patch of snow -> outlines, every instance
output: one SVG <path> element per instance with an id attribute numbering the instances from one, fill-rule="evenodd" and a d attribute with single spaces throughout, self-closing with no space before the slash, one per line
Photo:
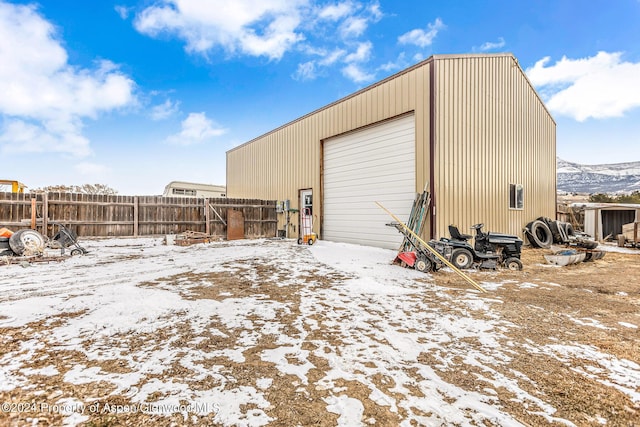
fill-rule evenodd
<path id="1" fill-rule="evenodd" d="M 574 318 L 570 316 L 566 316 L 572 321 L 577 324 L 584 326 L 590 326 L 595 328 L 607 330 L 608 329 L 613 329 L 603 325 L 598 321 L 594 319 L 588 318 L 579 318 L 581 319 Z"/>
<path id="2" fill-rule="evenodd" d="M 307 361 L 308 351 L 293 347 L 278 347 L 280 348 L 264 350 L 261 354 L 261 359 L 264 361 L 274 363 L 281 373 L 298 376 L 304 385 L 308 383 L 306 376 L 309 370 L 314 368 L 314 365 Z M 288 356 L 296 361 L 298 363 L 290 363 L 287 357 Z"/>
<path id="3" fill-rule="evenodd" d="M 364 413 L 364 407 L 361 401 L 344 395 L 338 396 L 331 396 L 324 399 L 327 404 L 327 409 L 328 411 L 339 415 L 338 426 L 349 427 L 354 426 L 360 426 L 364 425 L 361 420 Z"/>
<path id="4" fill-rule="evenodd" d="M 625 359 L 618 359 L 610 355 L 601 352 L 594 347 L 583 345 L 548 345 L 544 347 L 561 360 L 569 358 L 576 358 L 583 359 L 584 364 L 583 369 L 575 368 L 576 371 L 584 374 L 587 372 L 591 373 L 590 378 L 593 378 L 604 384 L 611 386 L 628 395 L 633 402 L 640 402 L 640 365 L 632 361 Z M 608 379 L 602 379 L 603 376 Z"/>
<path id="5" fill-rule="evenodd" d="M 0 321 L 3 327 L 30 328 L 37 321 L 49 326 L 48 332 L 21 343 L 18 349 L 0 356 L 0 391 L 9 391 L 27 384 L 31 375 L 59 375 L 66 384 L 85 384 L 103 381 L 116 387 L 112 394 L 126 396 L 131 402 L 151 404 L 146 410 L 161 414 L 185 413 L 182 401 L 191 402 L 197 414 L 216 414 L 215 422 L 227 426 L 263 426 L 274 420 L 266 414 L 270 406 L 284 403 L 267 401 L 274 379 L 260 376 L 252 385 L 239 385 L 220 359 L 242 364 L 250 351 L 267 337 L 273 345 L 259 353 L 260 360 L 284 375 L 297 376 L 296 391 L 308 395 L 306 388 L 327 391 L 327 410 L 338 415 L 338 425 L 362 425 L 376 420 L 363 420 L 364 403 L 350 395 L 344 382 L 356 381 L 368 390 L 368 399 L 394 413 L 403 413 L 402 425 L 522 425 L 499 405 L 497 391 L 504 388 L 514 399 L 551 422 L 572 424 L 555 416 L 556 410 L 541 397 L 527 392 L 532 381 L 519 371 L 504 375 L 499 368 L 511 362 L 516 344 L 504 334 L 517 326 L 503 320 L 493 307 L 504 301 L 472 290 L 454 293 L 434 283 L 434 276 L 390 264 L 396 251 L 322 241 L 310 246 L 298 246 L 292 241 L 238 241 L 183 247 L 162 245 L 157 238 L 92 240 L 82 244 L 91 252 L 58 264 L 37 264 L 28 269 L 17 266 L 3 267 L 7 279 L 0 282 Z M 585 360 L 582 375 L 597 375 L 627 394 L 640 387 L 640 370 L 635 364 L 590 349 L 540 345 L 530 340 L 526 345 L 533 354 L 551 352 L 558 358 L 578 357 Z M 87 359 L 60 373 L 53 365 L 35 369 L 29 367 L 34 355 L 44 348 L 79 352 Z M 197 288 L 213 287 L 217 276 L 213 272 L 242 277 L 242 284 L 253 289 L 246 296 L 223 288 L 213 299 L 191 299 Z M 474 374 L 485 385 L 476 393 L 446 382 L 438 372 L 457 369 L 460 360 L 477 370 Z M 273 270 L 273 286 L 296 286 L 299 301 L 279 301 L 260 289 L 262 278 L 254 269 L 255 264 Z M 500 283 L 481 283 L 488 292 L 506 286 L 524 288 L 536 285 L 511 280 Z M 310 383 L 309 372 L 318 358 L 328 365 L 322 377 Z M 225 348 L 207 349 L 204 334 L 230 342 Z M 121 369 L 116 373 L 94 365 L 104 361 L 117 362 Z M 87 421 L 75 411 L 64 418 L 69 426 Z M 192 383 L 209 379 L 214 385 L 203 390 Z M 571 319 L 595 327 L 604 327 L 592 319 Z M 163 375 L 177 366 L 182 375 Z M 318 330 L 326 331 L 328 337 L 316 336 Z M 317 277 L 335 277 L 326 282 Z M 131 348 L 129 341 L 140 343 Z"/>
<path id="6" fill-rule="evenodd" d="M 618 322 L 618 324 L 627 328 L 637 329 L 638 327 L 637 325 L 625 322 Z"/>

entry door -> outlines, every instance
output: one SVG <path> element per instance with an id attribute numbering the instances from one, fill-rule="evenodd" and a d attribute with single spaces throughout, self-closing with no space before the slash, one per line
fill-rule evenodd
<path id="1" fill-rule="evenodd" d="M 309 235 L 312 233 L 313 219 L 313 197 L 311 189 L 306 189 L 304 190 L 300 190 L 300 201 L 299 205 L 300 209 L 299 215 L 300 221 L 299 229 L 300 231 L 300 236 Z"/>

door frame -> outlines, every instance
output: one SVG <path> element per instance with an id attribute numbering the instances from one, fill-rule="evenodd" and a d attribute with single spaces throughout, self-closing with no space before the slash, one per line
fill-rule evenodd
<path id="1" fill-rule="evenodd" d="M 304 213 L 303 211 L 304 207 L 304 196 L 308 194 L 312 197 L 312 201 L 311 205 L 312 207 L 312 211 L 311 215 L 313 219 L 313 188 L 307 188 L 303 189 L 298 189 L 298 204 L 299 208 L 298 223 L 298 237 L 302 237 L 303 230 L 302 221 Z"/>

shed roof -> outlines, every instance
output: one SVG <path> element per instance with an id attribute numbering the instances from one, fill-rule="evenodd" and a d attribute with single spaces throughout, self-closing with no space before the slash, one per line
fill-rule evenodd
<path id="1" fill-rule="evenodd" d="M 594 210 L 598 209 L 605 210 L 621 210 L 640 209 L 640 204 L 635 204 L 613 203 L 572 203 L 571 206 L 576 207 L 584 208 L 586 210 Z"/>

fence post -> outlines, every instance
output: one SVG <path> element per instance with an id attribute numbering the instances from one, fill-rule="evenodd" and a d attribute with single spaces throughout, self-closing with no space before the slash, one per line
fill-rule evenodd
<path id="1" fill-rule="evenodd" d="M 205 197 L 204 201 L 205 219 L 205 231 L 206 235 L 210 235 L 210 214 L 209 199 Z"/>
<path id="2" fill-rule="evenodd" d="M 42 234 L 47 237 L 48 231 L 48 193 L 44 192 L 45 193 L 42 193 L 43 206 L 42 210 L 43 224 Z"/>
<path id="3" fill-rule="evenodd" d="M 134 237 L 138 237 L 139 227 L 139 221 L 138 217 L 139 213 L 139 200 L 138 196 L 134 196 L 134 203 L 133 210 L 134 210 L 133 214 L 134 224 L 134 228 L 133 233 Z"/>
<path id="4" fill-rule="evenodd" d="M 31 229 L 35 230 L 36 228 L 36 213 L 37 201 L 35 197 L 31 197 Z"/>

